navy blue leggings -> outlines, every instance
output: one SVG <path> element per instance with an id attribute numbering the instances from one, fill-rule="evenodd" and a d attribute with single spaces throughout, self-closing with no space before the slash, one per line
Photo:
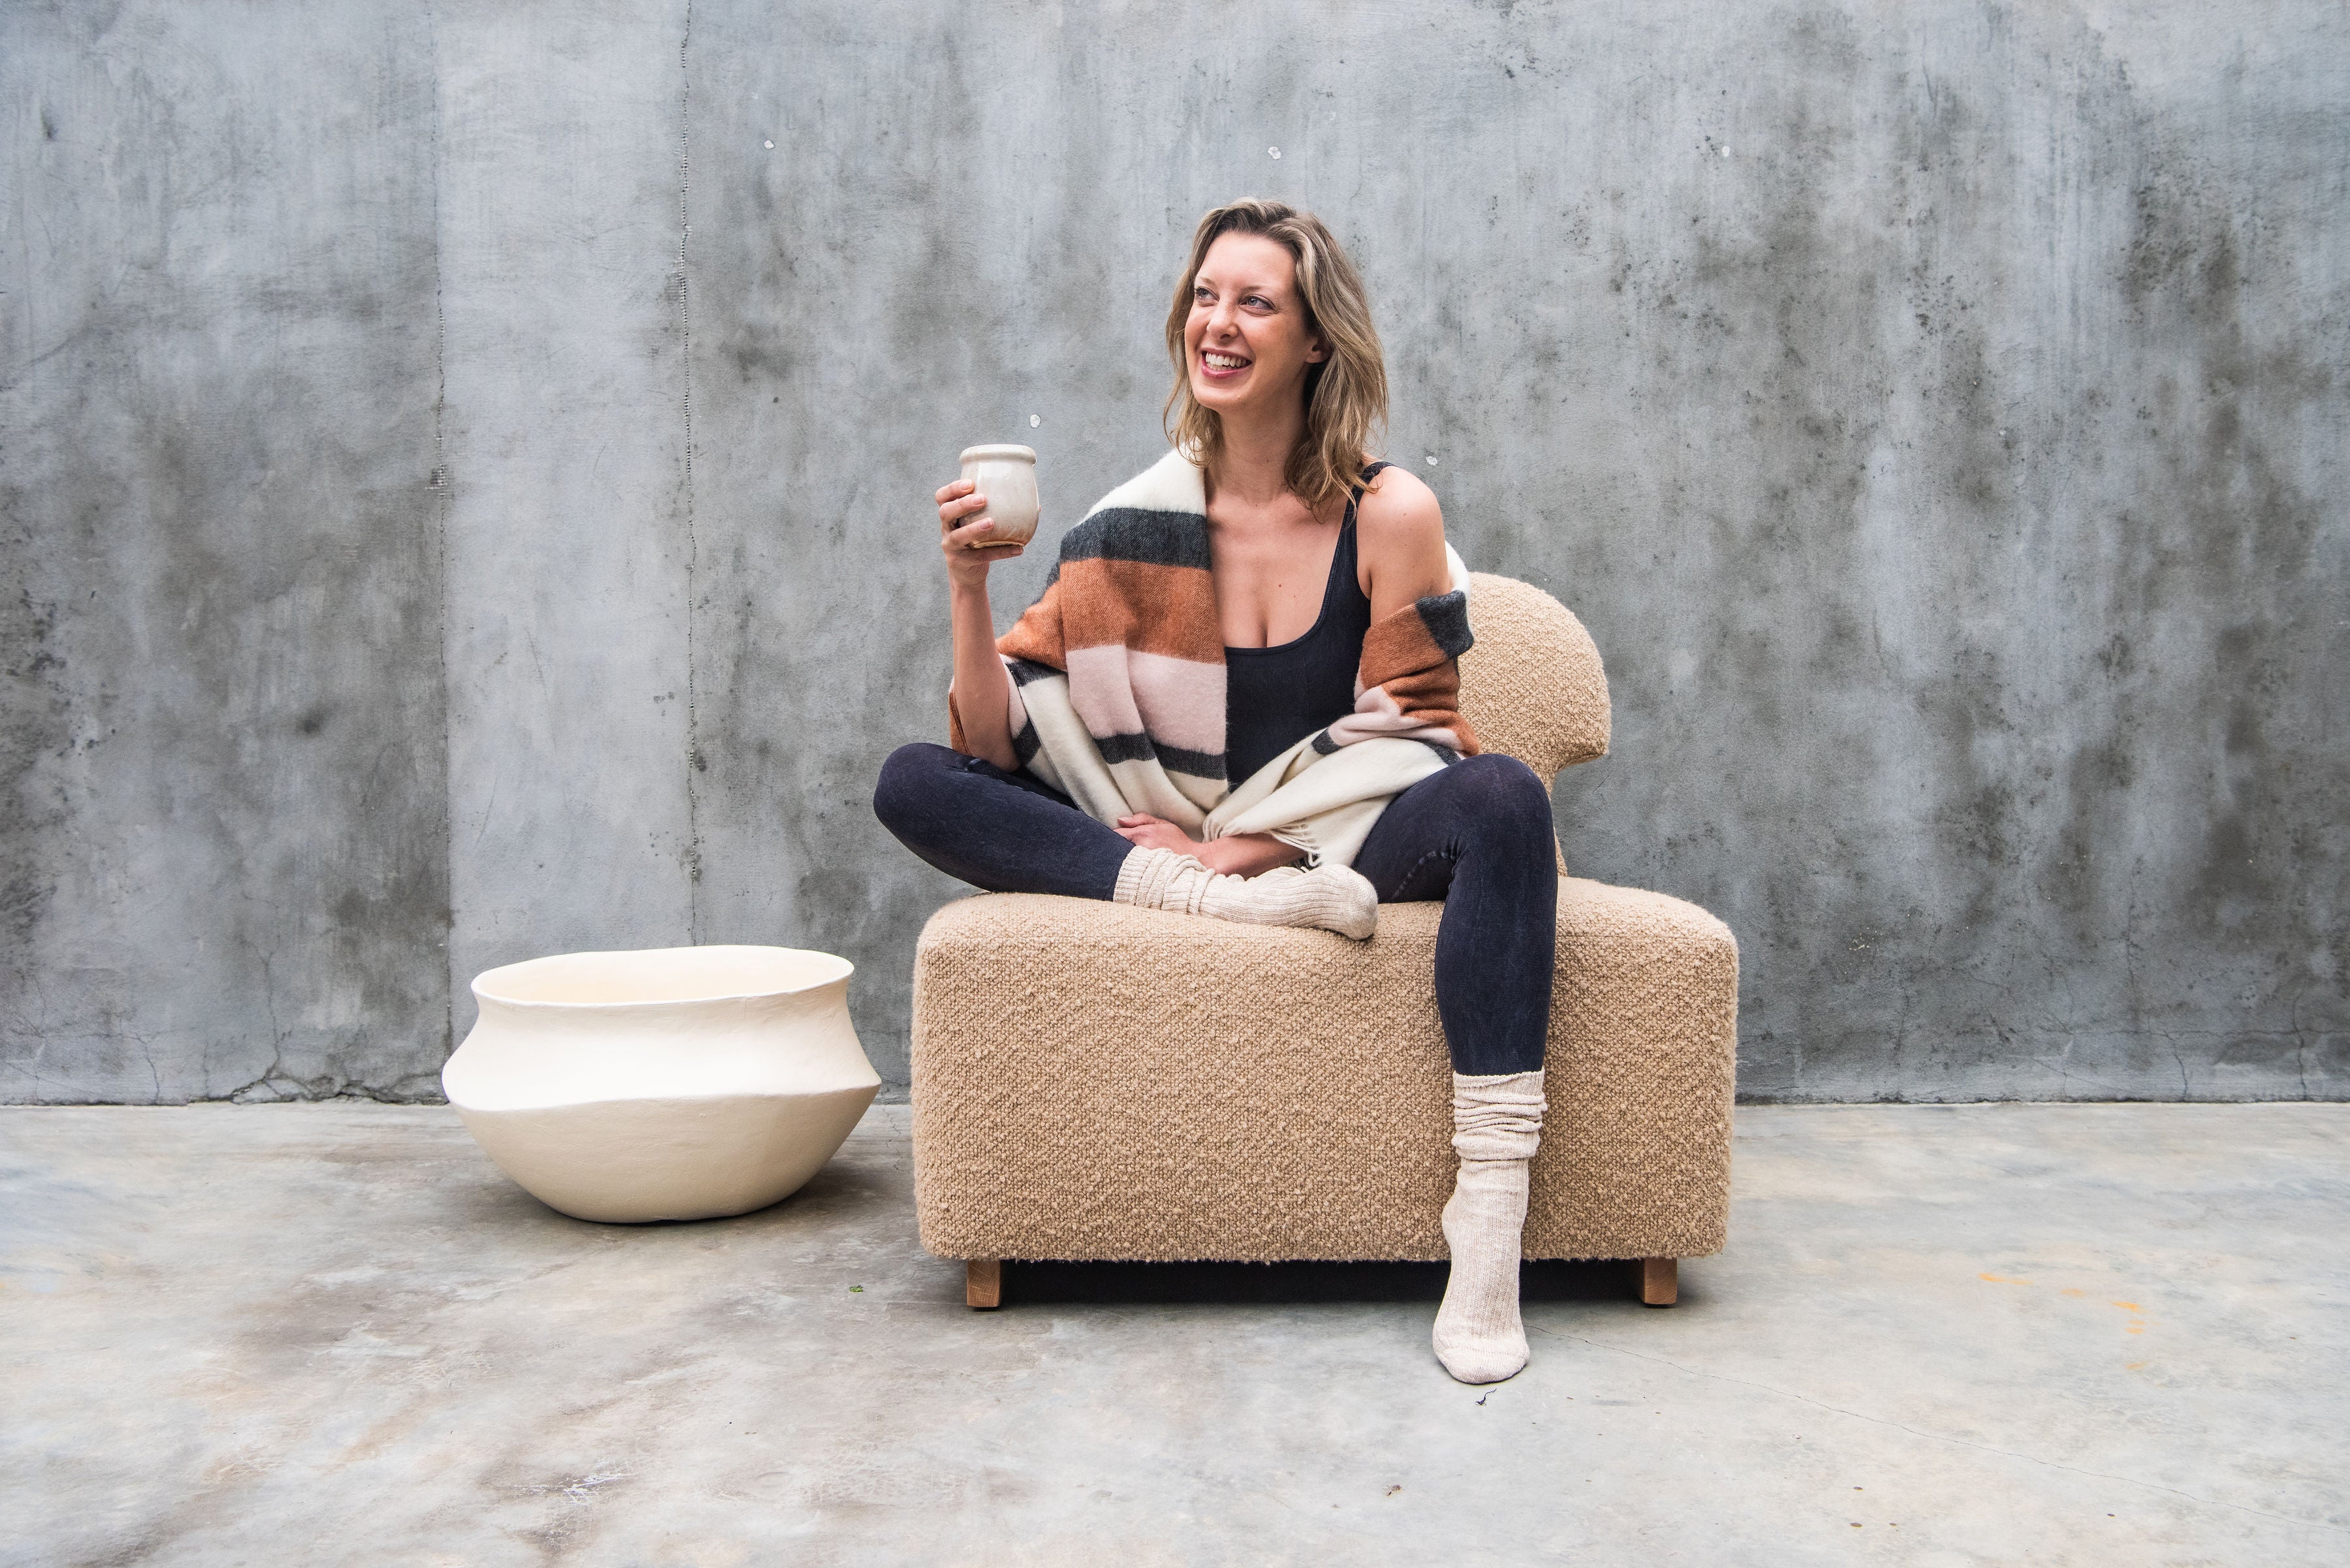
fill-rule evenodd
<path id="1" fill-rule="evenodd" d="M 1435 993 L 1455 1072 L 1478 1075 L 1528 1072 L 1543 1066 L 1552 992 L 1557 888 L 1548 793 L 1532 771 L 1512 757 L 1492 754 L 1465 758 L 1391 800 L 1353 864 L 1386 902 L 1444 900 L 1435 958 Z M 1040 782 L 934 744 L 909 744 L 886 761 L 873 799 L 878 818 L 909 848 L 941 871 L 990 891 L 1045 893 L 1107 900 L 1131 844 Z"/>

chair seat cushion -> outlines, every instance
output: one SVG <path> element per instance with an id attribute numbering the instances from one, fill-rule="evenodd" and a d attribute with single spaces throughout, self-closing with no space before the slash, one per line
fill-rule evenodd
<path id="1" fill-rule="evenodd" d="M 983 895 L 951 904 L 931 918 L 918 945 L 911 1068 L 918 1204 L 923 1243 L 941 1256 L 1142 1260 L 1441 1259 L 1439 1216 L 1451 1183 L 1450 1067 L 1434 1002 L 1431 966 L 1441 903 L 1384 905 L 1378 936 L 1359 944 L 1326 931 L 1263 928 L 1091 901 L 1035 895 Z M 1737 992 L 1737 949 L 1726 927 L 1700 909 L 1661 895 L 1562 877 L 1544 1144 L 1535 1161 L 1524 1248 L 1527 1257 L 1684 1257 L 1718 1251 L 1725 1237 Z"/>

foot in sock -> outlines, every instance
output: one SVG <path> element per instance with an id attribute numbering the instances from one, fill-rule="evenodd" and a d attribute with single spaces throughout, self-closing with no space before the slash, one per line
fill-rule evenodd
<path id="1" fill-rule="evenodd" d="M 1454 1194 L 1444 1209 L 1442 1224 L 1451 1261 L 1445 1294 L 1431 1335 L 1437 1355 L 1455 1380 L 1476 1385 L 1513 1377 L 1525 1364 L 1529 1354 L 1520 1313 L 1519 1277 L 1521 1237 L 1528 1190 L 1527 1164 L 1524 1160 L 1462 1161 Z"/>
<path id="2" fill-rule="evenodd" d="M 1357 940 L 1370 937 L 1378 927 L 1377 892 L 1367 879 L 1346 867 L 1283 867 L 1247 878 L 1214 873 L 1196 858 L 1170 850 L 1137 848 L 1128 854 L 1120 869 L 1112 898 L 1118 902 L 1258 924 L 1326 929 Z"/>
<path id="3" fill-rule="evenodd" d="M 1519 1266 L 1529 1189 L 1530 1159 L 1538 1147 L 1544 1100 L 1542 1071 L 1485 1076 L 1454 1075 L 1454 1148 L 1461 1158 L 1454 1193 L 1443 1210 L 1442 1224 L 1452 1264 L 1431 1337 L 1437 1355 L 1453 1378 L 1476 1385 L 1504 1380 L 1522 1369 L 1529 1356 L 1519 1304 Z"/>

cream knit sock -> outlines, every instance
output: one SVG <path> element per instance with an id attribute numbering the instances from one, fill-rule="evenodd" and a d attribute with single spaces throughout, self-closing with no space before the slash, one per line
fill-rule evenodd
<path id="1" fill-rule="evenodd" d="M 1470 1384 L 1498 1382 L 1516 1375 L 1529 1357 L 1519 1306 L 1519 1267 L 1529 1188 L 1529 1161 L 1538 1147 L 1544 1104 L 1544 1074 L 1538 1071 L 1513 1075 L 1453 1077 L 1454 1147 L 1461 1159 L 1454 1194 L 1443 1210 L 1442 1226 L 1451 1258 L 1450 1278 L 1431 1335 L 1436 1355 L 1454 1379 Z"/>
<path id="2" fill-rule="evenodd" d="M 1328 865 L 1312 869 L 1286 866 L 1247 878 L 1214 873 L 1194 857 L 1170 850 L 1136 847 L 1123 861 L 1113 895 L 1115 901 L 1141 907 L 1206 915 L 1245 923 L 1326 929 L 1360 940 L 1375 933 L 1378 921 L 1377 893 L 1367 880 L 1348 867 Z"/>

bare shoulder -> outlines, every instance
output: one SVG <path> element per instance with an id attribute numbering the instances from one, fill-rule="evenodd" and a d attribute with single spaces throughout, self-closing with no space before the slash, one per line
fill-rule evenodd
<path id="1" fill-rule="evenodd" d="M 1374 535 L 1402 541 L 1426 542 L 1442 540 L 1443 521 L 1440 504 L 1434 491 L 1417 475 L 1399 466 L 1389 466 L 1377 475 L 1358 505 L 1357 515 L 1367 544 Z"/>
<path id="2" fill-rule="evenodd" d="M 1435 493 L 1421 479 L 1400 467 L 1388 467 L 1379 473 L 1357 506 L 1357 535 L 1361 585 L 1379 615 L 1425 596 L 1444 591 L 1449 580 L 1442 513 Z"/>

